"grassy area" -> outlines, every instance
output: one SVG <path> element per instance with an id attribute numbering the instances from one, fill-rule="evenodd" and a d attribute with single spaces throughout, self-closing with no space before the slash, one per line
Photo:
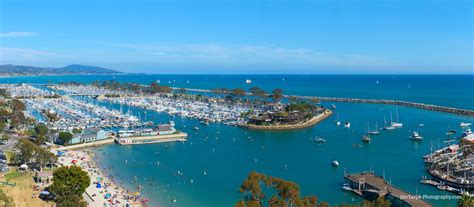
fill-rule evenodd
<path id="1" fill-rule="evenodd" d="M 34 191 L 33 188 L 35 185 L 32 175 L 28 173 L 21 173 L 16 171 L 16 168 L 11 168 L 10 172 L 6 173 L 4 177 L 0 179 L 0 181 L 7 181 L 10 183 L 15 183 L 15 186 L 0 186 L 0 190 L 6 193 L 7 196 L 12 198 L 16 206 L 52 206 L 55 204 L 51 202 L 48 203 L 43 201 L 37 197 L 36 198 L 32 198 L 33 193 L 38 197 L 39 191 Z"/>
<path id="2" fill-rule="evenodd" d="M 10 171 L 9 173 L 5 174 L 4 179 L 7 181 L 12 181 L 10 180 L 15 179 L 22 176 L 23 174 L 19 172 L 15 171 Z"/>

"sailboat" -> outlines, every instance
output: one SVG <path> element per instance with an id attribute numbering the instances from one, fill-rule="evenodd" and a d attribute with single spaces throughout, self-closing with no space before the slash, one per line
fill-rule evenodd
<path id="1" fill-rule="evenodd" d="M 380 130 L 379 132 L 377 125 L 377 123 L 376 121 L 375 130 L 370 130 L 369 123 L 368 125 L 368 129 L 367 133 L 371 135 L 379 135 L 380 134 Z"/>
<path id="2" fill-rule="evenodd" d="M 386 130 L 394 130 L 395 128 L 395 127 L 391 125 L 387 125 L 387 123 L 385 119 L 385 115 L 384 118 L 384 124 L 385 122 L 384 126 L 385 125 L 383 129 Z M 392 121 L 392 114 L 390 111 L 390 118 Z"/>
<path id="3" fill-rule="evenodd" d="M 399 121 L 398 118 L 398 107 L 396 107 L 396 122 L 392 122 L 391 120 L 391 126 L 395 128 L 399 128 L 403 127 L 403 123 L 397 122 Z"/>

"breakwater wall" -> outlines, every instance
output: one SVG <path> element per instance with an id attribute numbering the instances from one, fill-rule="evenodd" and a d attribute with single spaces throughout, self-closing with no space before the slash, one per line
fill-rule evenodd
<path id="1" fill-rule="evenodd" d="M 294 97 L 302 99 L 319 99 L 320 101 L 337 102 L 351 102 L 356 103 L 379 104 L 385 104 L 402 106 L 422 109 L 427 110 L 442 112 L 473 117 L 474 117 L 474 110 L 463 109 L 443 106 L 406 101 L 397 100 L 377 99 L 348 98 L 334 97 L 307 96 L 295 95 L 284 95 L 285 98 Z M 200 89 L 186 88 L 187 91 L 207 93 L 211 93 L 211 90 L 204 89 Z M 178 90 L 180 88 L 171 88 L 174 90 Z M 252 95 L 251 93 L 247 93 L 247 95 Z"/>

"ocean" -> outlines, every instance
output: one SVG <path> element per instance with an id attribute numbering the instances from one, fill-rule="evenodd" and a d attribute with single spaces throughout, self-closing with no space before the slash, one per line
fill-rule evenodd
<path id="1" fill-rule="evenodd" d="M 94 148 L 95 153 L 102 168 L 112 175 L 131 191 L 141 185 L 144 196 L 151 199 L 151 206 L 233 206 L 241 196 L 238 192 L 240 184 L 252 170 L 299 183 L 302 195 L 316 195 L 320 201 L 326 201 L 333 205 L 344 203 L 356 204 L 362 201 L 358 196 L 341 190 L 344 173 L 372 171 L 385 176 L 392 184 L 406 191 L 423 195 L 453 195 L 419 183 L 420 179 L 427 174 L 424 168 L 422 156 L 429 153 L 432 147 L 437 148 L 444 146 L 448 129 L 456 129 L 460 133 L 459 122 L 474 122 L 474 118 L 405 107 L 398 107 L 399 122 L 404 124 L 403 128 L 392 131 L 385 131 L 377 136 L 373 136 L 371 144 L 367 145 L 360 141 L 368 125 L 374 129 L 376 122 L 380 128 L 384 123 L 384 116 L 388 121 L 392 112 L 394 119 L 397 107 L 388 105 L 349 103 L 334 103 L 337 107 L 333 116 L 316 126 L 301 130 L 279 132 L 253 131 L 221 124 L 200 125 L 197 120 L 169 116 L 162 113 L 150 112 L 146 113 L 147 119 L 159 123 L 173 120 L 176 124 L 176 128 L 189 133 L 189 141 L 182 143 L 175 143 L 128 146 L 110 145 Z M 282 88 L 286 94 L 365 98 L 396 99 L 469 109 L 474 109 L 474 75 L 469 75 L 120 75 L 115 77 L 107 76 L 60 76 L 0 78 L 0 83 L 52 83 L 64 81 L 91 82 L 95 80 L 113 80 L 146 84 L 160 79 L 161 84 L 177 87 L 198 88 L 246 88 L 257 86 L 269 91 L 275 88 Z M 456 205 L 456 200 L 433 200 L 426 200 L 436 206 Z M 409 139 L 410 131 L 418 130 L 425 139 L 420 142 L 414 142 Z M 351 128 L 347 129 L 335 126 L 336 119 L 351 122 Z M 327 139 L 326 144 L 320 145 L 310 141 L 317 136 Z M 142 109 L 132 107 L 132 111 L 144 118 L 145 114 Z M 339 168 L 331 167 L 331 160 L 338 160 L 340 164 Z M 200 126 L 200 131 L 193 130 L 193 126 Z M 332 102 L 322 102 L 326 106 L 331 106 Z M 245 84 L 246 79 L 252 80 L 252 84 Z M 182 172 L 181 176 L 176 175 L 178 171 Z"/>

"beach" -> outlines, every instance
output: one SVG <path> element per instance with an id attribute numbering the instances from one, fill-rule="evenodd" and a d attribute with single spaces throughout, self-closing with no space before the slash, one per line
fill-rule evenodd
<path id="1" fill-rule="evenodd" d="M 92 151 L 85 149 L 80 150 L 66 150 L 64 156 L 59 157 L 58 161 L 61 166 L 71 166 L 73 165 L 80 166 L 83 170 L 87 172 L 91 179 L 91 183 L 87 188 L 83 196 L 83 197 L 87 202 L 89 206 L 125 206 L 127 203 L 135 206 L 141 206 L 145 200 L 140 198 L 139 193 L 125 190 L 123 186 L 117 185 L 113 177 L 108 175 L 102 171 L 94 159 L 94 155 Z M 58 152 L 52 151 L 56 153 Z"/>

